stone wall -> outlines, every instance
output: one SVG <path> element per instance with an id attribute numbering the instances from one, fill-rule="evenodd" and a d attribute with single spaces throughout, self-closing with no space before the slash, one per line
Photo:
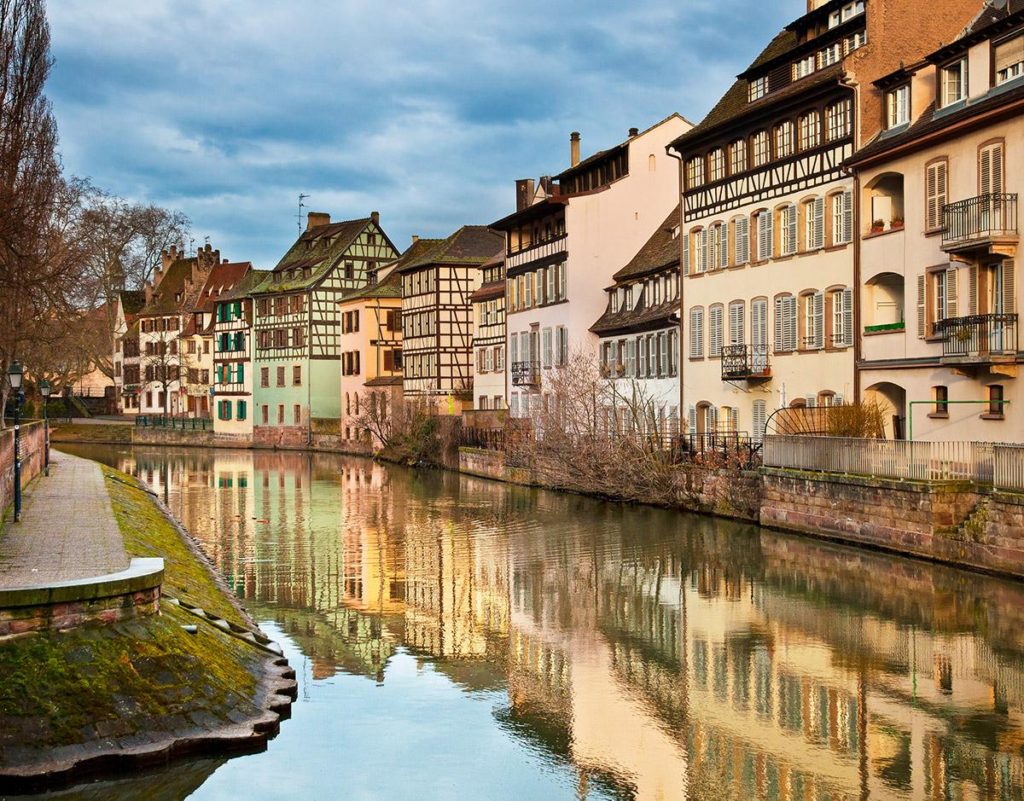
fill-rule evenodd
<path id="1" fill-rule="evenodd" d="M 999 570 L 1024 576 L 1024 495 L 1018 494 L 997 492 L 986 499 L 986 503 L 975 512 L 965 529 L 967 536 L 980 539 L 978 547 L 983 548 L 989 562 Z"/>
<path id="2" fill-rule="evenodd" d="M 41 422 L 31 422 L 21 425 L 20 431 L 21 469 L 21 484 L 23 488 L 43 471 L 45 454 L 44 427 Z M 14 432 L 12 427 L 0 431 L 0 520 L 14 503 Z"/>
<path id="3" fill-rule="evenodd" d="M 160 586 L 120 596 L 78 600 L 52 604 L 15 607 L 0 607 L 0 636 L 4 636 L 44 630 L 63 630 L 89 623 L 112 623 L 131 618 L 155 614 L 159 611 Z"/>

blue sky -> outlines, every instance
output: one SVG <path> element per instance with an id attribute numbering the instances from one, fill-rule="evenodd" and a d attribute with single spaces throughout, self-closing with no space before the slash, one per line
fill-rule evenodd
<path id="1" fill-rule="evenodd" d="M 401 250 L 413 235 L 441 236 L 466 223 L 488 223 L 512 211 L 515 179 L 555 173 L 567 166 L 569 132 L 582 131 L 584 156 L 625 139 L 629 127 L 644 128 L 676 110 L 696 123 L 776 31 L 806 10 L 803 0 L 592 0 L 588 3 L 533 0 L 471 4 L 449 0 L 317 0 L 49 0 L 55 66 L 48 89 L 58 120 L 66 169 L 124 197 L 180 209 L 192 217 L 194 237 L 201 243 L 207 235 L 224 256 L 273 267 L 296 235 L 297 195 L 309 193 L 308 209 L 329 212 L 335 220 L 381 212 L 383 226 Z"/>

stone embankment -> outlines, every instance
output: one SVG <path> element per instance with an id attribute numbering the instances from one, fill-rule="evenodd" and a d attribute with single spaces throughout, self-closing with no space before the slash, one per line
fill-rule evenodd
<path id="1" fill-rule="evenodd" d="M 74 457 L 57 454 L 50 477 L 41 477 L 28 489 L 21 531 L 12 532 L 13 523 L 0 535 L 0 604 L 20 594 L 43 608 L 47 591 L 51 594 L 50 612 L 17 617 L 0 640 L 0 792 L 31 791 L 165 763 L 187 756 L 263 751 L 288 712 L 298 687 L 277 646 L 262 634 L 194 543 L 153 496 L 131 477 Z M 161 564 L 159 584 L 148 593 L 128 592 L 109 576 L 112 568 Z M 60 592 L 91 585 L 93 597 L 81 600 L 82 608 L 60 599 Z M 63 506 L 49 495 L 63 481 L 73 482 Z M 34 525 L 47 527 L 47 536 L 25 536 Z M 111 585 L 120 601 L 109 604 Z"/>

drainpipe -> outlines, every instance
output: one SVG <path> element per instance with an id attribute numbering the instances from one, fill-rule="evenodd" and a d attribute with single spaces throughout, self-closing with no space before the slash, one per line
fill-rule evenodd
<path id="1" fill-rule="evenodd" d="M 688 415 L 684 401 L 685 372 L 684 368 L 685 360 L 684 355 L 685 351 L 683 322 L 686 318 L 684 298 L 686 277 L 683 272 L 683 237 L 687 235 L 684 228 L 685 218 L 685 206 L 683 200 L 683 158 L 681 154 L 673 151 L 672 145 L 667 145 L 665 149 L 668 156 L 678 161 L 677 184 L 678 188 L 677 195 L 680 201 L 679 232 L 678 252 L 679 258 L 679 315 L 680 319 L 679 328 L 679 349 L 677 369 L 679 380 L 679 430 L 681 435 L 683 428 L 683 420 L 688 420 Z"/>

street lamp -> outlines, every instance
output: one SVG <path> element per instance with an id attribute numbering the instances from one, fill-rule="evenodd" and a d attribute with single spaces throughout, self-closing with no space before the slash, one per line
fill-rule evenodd
<path id="1" fill-rule="evenodd" d="M 49 476 L 49 443 L 48 420 L 48 402 L 51 392 L 51 384 L 44 378 L 39 385 L 39 389 L 43 399 L 44 427 L 44 475 Z"/>
<path id="2" fill-rule="evenodd" d="M 20 452 L 20 411 L 24 397 L 22 393 L 23 381 L 23 369 L 19 362 L 15 360 L 11 364 L 8 371 L 8 378 L 11 389 L 14 395 L 15 406 L 14 423 L 14 522 L 19 522 L 21 509 L 21 475 Z"/>

